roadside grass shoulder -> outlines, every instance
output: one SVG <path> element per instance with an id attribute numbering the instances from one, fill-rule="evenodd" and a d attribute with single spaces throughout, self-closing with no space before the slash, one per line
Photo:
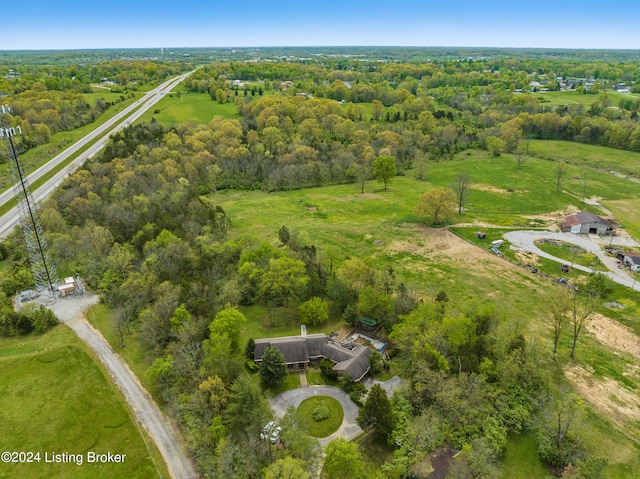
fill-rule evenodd
<path id="1" fill-rule="evenodd" d="M 161 405 L 163 402 L 158 390 L 156 383 L 145 373 L 151 364 L 153 358 L 145 351 L 138 338 L 137 333 L 133 327 L 129 333 L 125 334 L 124 343 L 124 347 L 121 346 L 120 340 L 114 326 L 111 308 L 104 304 L 100 303 L 91 307 L 88 311 L 86 316 L 89 323 L 94 327 L 101 332 L 113 350 L 119 354 L 131 369 L 145 389 L 151 394 L 157 404 Z"/>
<path id="2" fill-rule="evenodd" d="M 111 382 L 106 372 L 78 338 L 65 326 L 59 325 L 43 335 L 33 335 L 11 338 L 0 338 L 0 422 L 2 426 L 0 437 L 0 451 L 26 451 L 41 452 L 40 463 L 2 464 L 0 476 L 39 478 L 63 477 L 72 479 L 102 477 L 125 478 L 146 478 L 158 476 L 153 462 L 130 410 L 119 391 Z M 126 454 L 125 462 L 117 464 L 87 464 L 85 454 L 90 451 L 101 453 Z M 45 454 L 62 453 L 83 454 L 84 463 L 80 466 L 75 463 L 45 463 Z M 146 438 L 162 477 L 168 477 L 167 469 L 152 442 Z"/>

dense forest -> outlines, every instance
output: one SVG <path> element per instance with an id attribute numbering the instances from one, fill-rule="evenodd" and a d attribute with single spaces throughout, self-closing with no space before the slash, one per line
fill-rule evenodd
<path id="1" fill-rule="evenodd" d="M 375 177 L 385 184 L 412 169 L 419 180 L 427 177 L 429 162 L 446 161 L 467 148 L 485 148 L 492 155 L 526 153 L 530 139 L 559 139 L 640 151 L 639 99 L 612 100 L 611 90 L 621 83 L 638 92 L 638 62 L 525 58 L 499 58 L 402 63 L 335 59 L 312 62 L 214 62 L 198 70 L 184 83 L 186 90 L 209 93 L 218 102 L 234 102 L 242 119 L 215 118 L 207 124 L 184 123 L 169 129 L 153 123 L 131 126 L 113 136 L 104 151 L 75 172 L 42 208 L 41 216 L 56 263 L 65 271 L 82 276 L 113 310 L 114 324 L 122 341 L 134 330 L 151 358 L 149 373 L 157 382 L 166 406 L 178 422 L 204 477 L 282 477 L 275 472 L 286 466 L 307 478 L 316 473 L 321 454 L 317 441 L 299 430 L 291 414 L 284 419 L 286 448 L 275 452 L 258 436 L 269 415 L 267 401 L 251 375 L 251 346 L 238 343 L 244 318 L 237 306 L 256 305 L 275 312 L 273 322 L 293 322 L 319 301 L 349 324 L 366 315 L 379 321 L 395 347 L 392 354 L 405 360 L 407 385 L 390 399 L 372 394 L 362 400 L 362 388 L 344 377 L 340 384 L 362 407 L 363 424 L 383 443 L 395 446 L 393 460 L 380 467 L 377 478 L 405 478 L 436 448 L 447 444 L 463 451 L 450 472 L 449 478 L 495 477 L 509 435 L 541 424 L 538 450 L 546 463 L 561 470 L 570 463 L 575 477 L 597 477 L 607 460 L 589 454 L 564 414 L 581 406 L 575 394 L 555 395 L 542 365 L 545 355 L 490 304 L 455 304 L 442 290 L 430 301 L 395 277 L 393 268 L 375 269 L 372 259 L 354 257 L 334 266 L 328 254 L 285 225 L 266 239 L 237 234 L 215 194 L 223 189 L 276 191 L 354 182 L 364 190 L 366 181 Z M 81 94 L 106 77 L 122 86 L 155 82 L 186 69 L 183 63 L 113 61 L 85 67 L 11 67 L 16 78 L 0 80 L 0 92 L 7 92 L 14 113 L 10 120 L 24 130 L 23 149 L 49 141 L 49 134 L 91 122 L 106 105 L 89 106 Z M 11 335 L 46 329 L 51 321 L 42 311 L 12 312 L 9 297 L 32 283 L 25 252 L 15 238 L 0 245 L 0 254 L 13 260 L 10 267 L 0 272 L 1 334 Z M 551 92 L 566 88 L 598 99 L 589 105 L 550 106 L 531 89 L 543 86 Z M 385 359 L 373 354 L 372 369 L 384 368 Z M 355 474 L 362 459 L 355 455 L 349 463 Z M 576 296 L 587 301 L 591 290 Z"/>

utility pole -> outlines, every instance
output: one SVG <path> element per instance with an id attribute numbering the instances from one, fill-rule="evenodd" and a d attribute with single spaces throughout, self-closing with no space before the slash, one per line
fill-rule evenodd
<path id="1" fill-rule="evenodd" d="M 0 127 L 0 138 L 6 139 L 6 143 L 15 196 L 22 229 L 31 265 L 36 290 L 40 291 L 47 290 L 51 297 L 55 297 L 55 293 L 58 288 L 58 279 L 57 272 L 51 258 L 42 226 L 38 214 L 35 202 L 31 194 L 27 176 L 20 163 L 14 137 L 18 134 L 22 134 L 21 126 L 11 127 L 6 126 L 5 115 L 10 115 L 10 108 L 4 104 L 0 109 L 1 120 Z"/>

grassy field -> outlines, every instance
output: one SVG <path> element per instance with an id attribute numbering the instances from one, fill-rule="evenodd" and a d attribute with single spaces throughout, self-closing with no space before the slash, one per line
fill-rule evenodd
<path id="1" fill-rule="evenodd" d="M 40 462 L 23 464 L 0 464 L 0 478 L 93 478 L 97 477 L 136 478 L 169 477 L 166 468 L 159 454 L 149 439 L 145 438 L 154 455 L 152 460 L 139 430 L 132 419 L 132 414 L 120 393 L 103 370 L 96 362 L 79 339 L 65 326 L 60 325 L 44 335 L 13 338 L 0 338 L 0 451 L 29 451 L 42 453 Z M 123 464 L 88 464 L 86 453 L 90 451 L 100 453 L 127 454 Z M 45 463 L 45 453 L 83 454 L 83 465 L 73 463 Z M 160 470 L 160 474 L 155 470 L 154 459 Z"/>
<path id="2" fill-rule="evenodd" d="M 512 479 L 545 479 L 549 477 L 549 473 L 539 458 L 537 450 L 537 441 L 535 432 L 527 432 L 516 435 L 511 435 L 507 444 L 503 460 L 503 464 L 501 469 L 502 477 Z"/>
<path id="3" fill-rule="evenodd" d="M 637 213 L 640 212 L 640 197 L 630 198 L 631 199 L 604 201 L 603 203 L 607 208 L 613 212 L 627 231 L 636 239 L 640 239 L 640 215 Z"/>
<path id="4" fill-rule="evenodd" d="M 344 412 L 341 405 L 336 399 L 326 396 L 317 396 L 306 399 L 301 403 L 296 412 L 296 419 L 301 429 L 308 434 L 314 437 L 321 438 L 327 437 L 336 431 L 342 423 Z M 328 412 L 328 417 L 321 421 L 315 421 L 312 416 L 314 409 L 324 407 Z"/>
<path id="5" fill-rule="evenodd" d="M 627 174 L 633 174 L 636 178 L 640 177 L 640 152 L 629 151 L 594 145 L 555 140 L 532 140 L 529 145 L 529 153 L 536 157 L 563 161 L 581 167 L 588 167 L 601 171 L 613 170 Z M 639 184 L 627 182 L 630 186 Z"/>
<path id="6" fill-rule="evenodd" d="M 585 94 L 581 92 L 571 91 L 550 91 L 546 92 L 535 93 L 534 95 L 539 98 L 546 104 L 556 106 L 563 106 L 569 104 L 580 104 L 587 107 L 599 100 L 602 94 Z M 622 99 L 635 99 L 640 98 L 640 96 L 636 94 L 626 94 L 608 91 L 605 94 L 613 101 L 613 105 L 617 106 Z"/>
<path id="7" fill-rule="evenodd" d="M 558 258 L 563 259 L 570 265 L 575 264 L 591 268 L 600 271 L 608 271 L 608 269 L 594 254 L 590 253 L 583 249 L 569 243 L 561 242 L 538 241 L 537 245 L 541 250 Z"/>
<path id="8" fill-rule="evenodd" d="M 216 116 L 221 116 L 227 118 L 241 118 L 233 102 L 229 102 L 221 104 L 211 98 L 208 93 L 180 92 L 174 92 L 167 95 L 152 109 L 147 112 L 140 118 L 139 122 L 149 122 L 154 117 L 161 125 L 169 127 L 185 122 L 206 123 L 210 121 Z M 154 112 L 159 110 L 159 114 Z"/>
<path id="9" fill-rule="evenodd" d="M 596 196 L 609 200 L 628 199 L 640 196 L 640 185 L 621 178 L 594 170 L 590 165 L 567 165 L 560 193 L 556 195 L 556 162 L 530 158 L 517 170 L 515 156 L 504 154 L 497 158 L 490 158 L 485 151 L 470 150 L 460 154 L 458 158 L 451 162 L 442 162 L 431 165 L 427 172 L 427 179 L 438 186 L 449 186 L 459 172 L 466 172 L 472 180 L 467 204 L 469 214 L 478 214 L 486 221 L 498 213 L 505 215 L 533 215 L 551 212 L 566 208 L 567 204 L 575 204 L 587 208 L 593 208 L 580 203 L 584 192 L 584 176 L 587 178 L 586 196 Z M 569 153 L 564 156 L 556 155 L 556 149 L 545 150 L 545 158 L 568 161 Z M 624 164 L 632 165 L 635 157 L 624 157 Z M 532 141 L 533 148 L 544 147 L 548 141 L 540 145 Z M 573 146 L 572 142 L 564 146 Z M 640 165 L 640 153 L 637 157 Z"/>
<path id="10" fill-rule="evenodd" d="M 556 222 L 562 216 L 556 212 L 581 205 L 580 197 L 581 182 L 567 180 L 562 193 L 556 196 L 552 176 L 555 163 L 532 158 L 517 171 L 514 158 L 507 155 L 494 159 L 487 157 L 485 152 L 471 152 L 461 154 L 454 161 L 431 164 L 427 182 L 415 180 L 411 175 L 395 178 L 387 191 L 373 181 L 368 183 L 363 196 L 356 185 L 343 185 L 279 193 L 245 192 L 219 192 L 217 200 L 229 215 L 237 234 L 248 234 L 276 244 L 278 230 L 283 224 L 317 246 L 321 257 L 330 251 L 337 265 L 346 257 L 372 257 L 378 268 L 392 264 L 397 278 L 415 287 L 420 296 L 428 300 L 440 289 L 444 289 L 456 304 L 480 301 L 495 304 L 498 312 L 512 325 L 525 328 L 528 337 L 550 348 L 550 339 L 541 308 L 557 284 L 499 258 L 488 251 L 487 243 L 498 238 L 510 228 L 497 229 L 478 226 L 452 229 L 470 243 L 454 240 L 445 230 L 425 228 L 416 223 L 412 209 L 421 193 L 435 186 L 448 186 L 459 171 L 469 171 L 473 182 L 469 196 L 470 210 L 455 219 L 461 223 L 484 222 L 504 224 L 510 227 L 540 227 Z M 564 336 L 559 346 L 558 364 L 579 365 L 594 384 L 608 380 L 622 388 L 632 388 L 631 384 L 637 381 L 640 362 L 636 356 L 624 356 L 594 338 L 590 332 L 584 332 L 579 341 L 575 361 L 568 359 L 571 345 L 569 334 Z M 546 477 L 535 453 L 535 440 L 526 436 L 508 449 L 503 477 Z M 608 465 L 603 478 L 634 477 L 615 474 L 627 470 L 640 459 L 640 454 L 629 430 L 620 429 L 620 423 L 599 418 L 596 422 L 602 434 L 614 434 L 629 455 L 625 462 Z M 592 194 L 619 201 L 629 201 L 636 193 L 628 190 L 629 181 L 586 168 L 590 173 Z M 605 313 L 638 331 L 637 299 L 629 289 L 616 286 L 607 298 L 629 306 L 624 310 Z M 539 269 L 561 276 L 558 263 L 540 259 Z M 592 406 L 605 415 L 607 401 L 623 401 L 625 396 L 600 398 L 603 402 Z M 586 277 L 582 272 L 571 272 L 564 276 L 582 282 Z M 567 384 L 561 369 L 553 375 L 557 384 Z M 473 233 L 479 230 L 487 232 L 486 240 L 478 240 Z M 595 452 L 603 455 L 607 451 L 594 443 Z M 282 329 L 289 334 L 297 333 L 296 326 Z M 589 394 L 591 400 L 603 393 L 597 390 Z M 581 173 L 580 167 L 570 167 L 570 172 Z"/>

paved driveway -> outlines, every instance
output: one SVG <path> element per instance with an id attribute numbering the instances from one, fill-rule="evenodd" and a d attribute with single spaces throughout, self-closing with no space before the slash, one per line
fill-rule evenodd
<path id="1" fill-rule="evenodd" d="M 610 271 L 603 273 L 616 282 L 625 286 L 631 287 L 635 281 L 627 273 L 624 268 L 618 268 L 618 264 L 617 260 L 607 255 L 605 251 L 602 249 L 602 245 L 609 244 L 610 240 L 615 244 L 622 244 L 619 242 L 624 240 L 624 245 L 630 245 L 628 238 L 619 238 L 615 237 L 605 240 L 595 240 L 586 235 L 578 235 L 570 233 L 561 233 L 555 232 L 526 230 L 528 231 L 511 231 L 504 234 L 504 236 L 511 244 L 513 249 L 534 253 L 542 257 L 565 264 L 570 262 L 551 255 L 539 249 L 534 243 L 535 240 L 542 239 L 558 240 L 576 245 L 596 255 Z M 573 268 L 583 271 L 591 273 L 593 269 L 574 264 Z M 634 289 L 640 292 L 640 282 L 636 282 Z M 633 242 L 635 247 L 637 243 Z"/>
<path id="2" fill-rule="evenodd" d="M 349 397 L 345 392 L 338 388 L 324 385 L 319 385 L 295 389 L 283 392 L 270 400 L 270 404 L 273 409 L 276 416 L 281 418 L 285 415 L 287 408 L 292 407 L 297 408 L 303 400 L 316 396 L 328 396 L 337 400 L 342 406 L 344 413 L 343 421 L 338 430 L 331 435 L 325 438 L 320 438 L 319 441 L 323 448 L 333 439 L 338 437 L 342 437 L 347 440 L 351 440 L 360 434 L 362 430 L 358 425 L 356 421 L 358 414 L 358 407 Z"/>
<path id="3" fill-rule="evenodd" d="M 358 407 L 343 390 L 335 387 L 322 385 L 324 386 L 315 386 L 303 387 L 287 391 L 276 396 L 270 400 L 270 404 L 276 416 L 282 418 L 285 414 L 287 409 L 292 406 L 297 409 L 301 402 L 308 398 L 316 396 L 328 396 L 338 400 L 342 407 L 344 412 L 343 422 L 338 430 L 334 433 L 326 438 L 319 439 L 323 449 L 328 442 L 337 437 L 341 437 L 347 440 L 351 440 L 360 434 L 362 430 L 358 425 L 356 421 L 358 414 Z M 389 397 L 397 389 L 401 386 L 402 382 L 401 377 L 395 376 L 387 381 L 379 381 L 368 378 L 362 381 L 368 391 L 375 384 L 380 384 Z"/>

